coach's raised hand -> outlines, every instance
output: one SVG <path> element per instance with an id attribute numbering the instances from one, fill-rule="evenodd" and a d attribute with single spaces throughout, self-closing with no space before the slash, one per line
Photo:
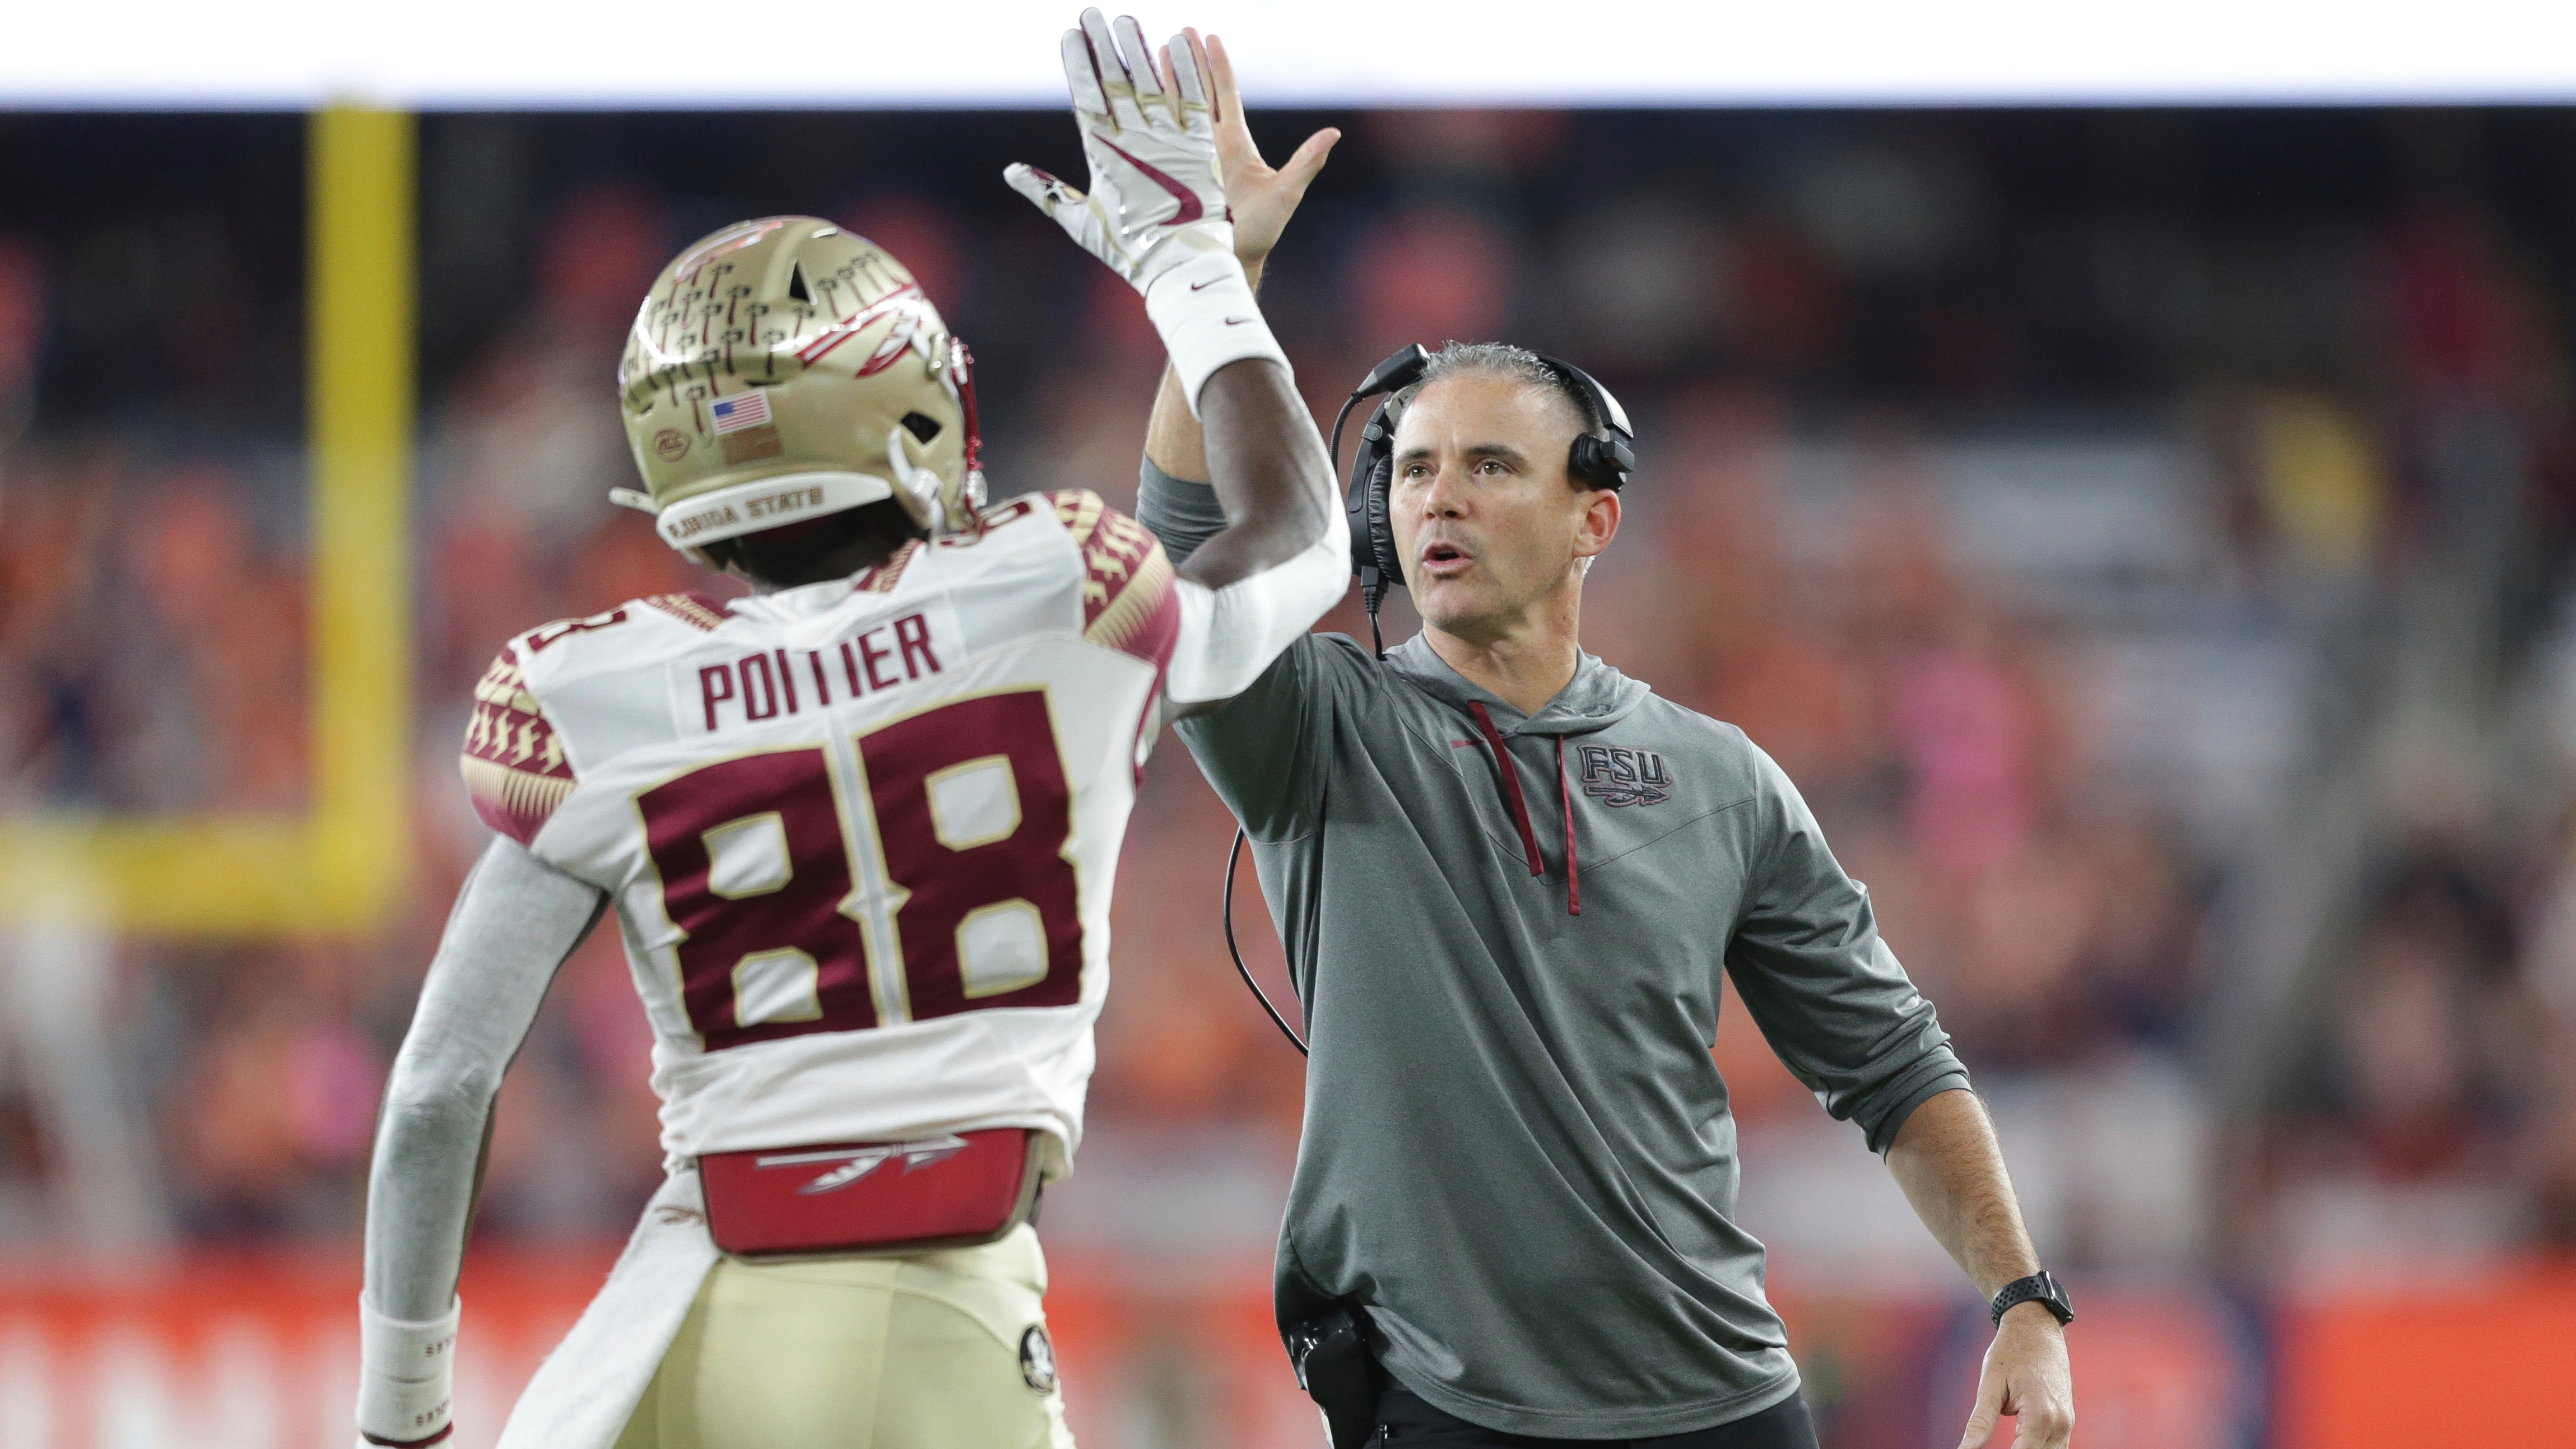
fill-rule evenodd
<path id="1" fill-rule="evenodd" d="M 1232 214 L 1234 249 L 1256 282 L 1262 265 L 1343 133 L 1330 126 L 1309 136 L 1279 168 L 1265 163 L 1249 131 L 1230 57 L 1221 37 L 1210 35 L 1202 42 L 1194 29 L 1182 33 L 1211 83 L 1210 105 L 1219 170 Z"/>

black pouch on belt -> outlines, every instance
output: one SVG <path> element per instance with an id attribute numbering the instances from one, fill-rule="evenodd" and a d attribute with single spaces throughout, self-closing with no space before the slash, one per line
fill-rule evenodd
<path id="1" fill-rule="evenodd" d="M 1290 1327 L 1285 1339 L 1301 1385 L 1322 1411 L 1332 1449 L 1361 1449 L 1375 1429 L 1376 1411 L 1375 1365 L 1367 1343 L 1363 1312 L 1354 1308 L 1340 1308 Z"/>

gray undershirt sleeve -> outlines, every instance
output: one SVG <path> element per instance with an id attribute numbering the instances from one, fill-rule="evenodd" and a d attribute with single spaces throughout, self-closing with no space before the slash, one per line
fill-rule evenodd
<path id="1" fill-rule="evenodd" d="M 1137 520 L 1160 540 L 1170 563 L 1176 569 L 1228 524 L 1212 483 L 1183 480 L 1163 472 L 1148 459 L 1141 464 Z"/>
<path id="2" fill-rule="evenodd" d="M 480 857 L 462 886 L 389 1080 L 372 1161 L 366 1223 L 365 1297 L 378 1313 L 410 1322 L 436 1319 L 451 1306 L 476 1184 L 478 1160 L 493 1099 L 559 967 L 595 926 L 607 902 L 601 890 L 549 867 L 511 839 L 499 838 Z"/>

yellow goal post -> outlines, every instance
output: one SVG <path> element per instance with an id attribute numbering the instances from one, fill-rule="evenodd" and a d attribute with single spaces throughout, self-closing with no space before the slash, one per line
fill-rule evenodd
<path id="1" fill-rule="evenodd" d="M 305 814 L 142 817 L 63 813 L 13 815 L 0 822 L 0 925 L 66 924 L 146 934 L 224 937 L 314 936 L 360 932 L 385 920 L 407 875 L 410 834 L 412 639 L 409 517 L 414 413 L 414 124 L 409 114 L 356 108 L 318 110 L 309 121 L 308 279 L 310 810 Z"/>

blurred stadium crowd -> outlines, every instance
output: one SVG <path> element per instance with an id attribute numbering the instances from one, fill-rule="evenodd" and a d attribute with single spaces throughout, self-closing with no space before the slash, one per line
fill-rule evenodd
<path id="1" fill-rule="evenodd" d="M 1628 402 L 1644 460 L 1623 534 L 1588 588 L 1590 647 L 1671 697 L 1746 728 L 1798 781 L 1998 1109 L 2043 1249 L 2060 1268 L 2304 1276 L 2486 1262 L 2576 1240 L 2576 464 L 2568 308 L 2576 278 L 2576 120 L 2563 112 L 1437 113 L 1257 118 L 1274 156 L 1325 119 L 1350 128 L 1266 283 L 1271 312 L 1317 410 L 1402 341 L 1505 337 L 1582 361 Z M 724 592 L 604 497 L 630 476 L 610 383 L 624 326 L 653 271 L 685 240 L 739 215 L 798 210 L 835 217 L 903 256 L 977 353 L 994 490 L 1083 486 L 1128 503 L 1160 350 L 1135 301 L 1002 188 L 1006 160 L 1080 174 L 1053 115 L 435 116 L 422 120 L 416 880 L 400 922 L 368 941 L 115 943 L 106 1046 L 146 1234 L 184 1242 L 351 1241 L 376 1092 L 461 872 L 484 842 L 453 769 L 472 682 L 511 632 L 653 591 Z M 302 134 L 298 117 L 0 117 L 0 805 L 11 813 L 285 811 L 303 807 Z M 1258 1249 L 1271 1231 L 1299 1107 L 1300 1066 L 1225 969 L 1213 911 L 1229 820 L 1168 740 L 1129 838 L 1089 1157 L 1061 1232 L 1163 1231 Z M 480 1232 L 497 1240 L 620 1234 L 659 1170 L 642 1024 L 611 932 L 572 961 L 505 1089 Z M 1736 1020 L 1717 1043 L 1747 1140 L 1747 1217 L 1807 1279 L 1942 1270 L 1869 1161 Z M 21 1012 L 0 1049 L 0 1233 L 26 1246 L 82 1236 L 66 1187 L 99 1114 L 63 1110 Z M 1191 1198 L 1222 1224 L 1118 1204 L 1198 1174 L 1238 1185 Z"/>

